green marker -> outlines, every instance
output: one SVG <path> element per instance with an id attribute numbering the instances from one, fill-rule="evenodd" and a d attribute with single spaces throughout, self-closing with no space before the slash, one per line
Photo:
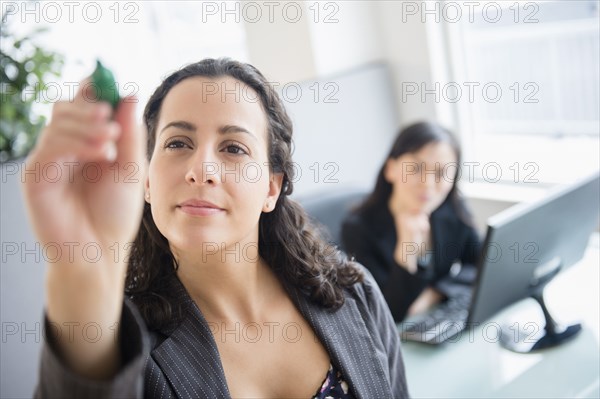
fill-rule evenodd
<path id="1" fill-rule="evenodd" d="M 96 95 L 96 98 L 100 101 L 108 102 L 112 107 L 115 111 L 120 100 L 116 82 L 115 81 L 113 74 L 110 70 L 104 67 L 98 59 L 97 61 L 96 69 L 92 74 L 92 81 Z M 106 150 L 105 157 L 108 162 L 114 162 L 117 157 L 117 148 L 114 142 L 109 142 Z"/>
<path id="2" fill-rule="evenodd" d="M 113 109 L 116 109 L 120 100 L 116 82 L 115 81 L 113 74 L 110 70 L 104 67 L 98 59 L 96 68 L 92 75 L 92 79 L 97 98 L 98 100 L 107 102 L 111 105 Z"/>

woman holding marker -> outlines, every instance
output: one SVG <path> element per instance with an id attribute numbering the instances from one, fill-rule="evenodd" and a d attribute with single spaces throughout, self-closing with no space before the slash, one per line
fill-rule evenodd
<path id="1" fill-rule="evenodd" d="M 460 170 L 460 148 L 449 131 L 433 123 L 422 122 L 409 126 L 399 133 L 386 160 L 379 173 L 374 190 L 356 210 L 346 218 L 342 227 L 342 239 L 345 250 L 369 269 L 382 290 L 394 318 L 398 322 L 403 320 L 406 316 L 422 312 L 452 294 L 451 266 L 458 260 L 465 266 L 464 275 L 470 270 L 465 265 L 474 265 L 482 245 L 456 185 Z"/>
<path id="2" fill-rule="evenodd" d="M 97 162 L 102 172 L 100 180 L 51 183 L 28 178 L 23 187 L 32 224 L 41 242 L 95 242 L 106 255 L 93 265 L 79 257 L 48 266 L 45 322 L 58 326 L 96 324 L 103 333 L 91 341 L 80 334 L 49 334 L 42 353 L 41 376 L 35 397 L 319 397 L 408 397 L 398 332 L 379 289 L 368 271 L 326 246 L 298 205 L 288 198 L 292 192 L 293 170 L 291 159 L 292 124 L 277 94 L 255 67 L 226 59 L 209 59 L 187 66 L 167 77 L 153 94 L 145 108 L 144 119 L 147 136 L 135 124 L 133 101 L 121 101 L 113 115 L 107 103 L 89 103 L 81 90 L 73 102 L 56 104 L 50 121 L 26 163 L 66 161 Z M 253 91 L 261 101 L 202 93 L 207 83 Z M 231 170 L 241 171 L 250 163 L 261 169 L 257 179 L 231 178 Z M 127 259 L 113 257 L 115 245 L 128 249 Z M 206 164 L 218 165 L 226 173 L 207 173 Z M 140 168 L 131 177 L 131 164 Z M 115 182 L 115 169 L 123 171 Z"/>

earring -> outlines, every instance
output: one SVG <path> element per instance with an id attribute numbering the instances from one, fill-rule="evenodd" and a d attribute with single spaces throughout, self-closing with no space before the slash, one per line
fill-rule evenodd
<path id="1" fill-rule="evenodd" d="M 145 197 L 148 201 L 150 198 L 150 194 L 147 192 L 145 196 Z"/>

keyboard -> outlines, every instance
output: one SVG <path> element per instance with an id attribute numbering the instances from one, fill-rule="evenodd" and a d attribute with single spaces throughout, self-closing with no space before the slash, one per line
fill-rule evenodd
<path id="1" fill-rule="evenodd" d="M 429 311 L 425 313 L 413 316 L 399 324 L 400 335 L 402 340 L 422 342 L 430 344 L 439 344 L 448 340 L 465 329 L 468 316 L 468 311 L 471 301 L 471 290 L 462 293 L 438 305 Z"/>

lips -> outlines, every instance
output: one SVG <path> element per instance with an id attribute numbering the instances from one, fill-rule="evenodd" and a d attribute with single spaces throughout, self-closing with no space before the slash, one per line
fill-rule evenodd
<path id="1" fill-rule="evenodd" d="M 420 202 L 427 202 L 432 198 L 428 195 L 420 195 L 417 197 Z"/>
<path id="2" fill-rule="evenodd" d="M 180 203 L 177 207 L 178 209 L 185 213 L 196 216 L 207 216 L 214 215 L 219 213 L 224 212 L 224 209 L 208 201 L 195 199 L 191 199 Z"/>

